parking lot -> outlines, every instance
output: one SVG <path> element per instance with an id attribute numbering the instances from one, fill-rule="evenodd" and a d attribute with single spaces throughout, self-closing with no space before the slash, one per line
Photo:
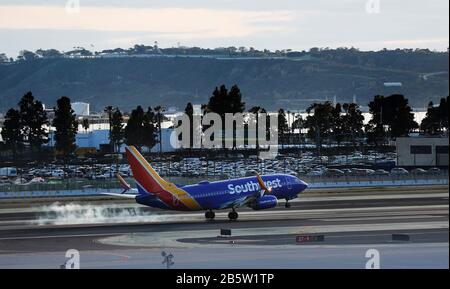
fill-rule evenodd
<path id="1" fill-rule="evenodd" d="M 286 155 L 271 159 L 261 160 L 256 157 L 210 160 L 203 158 L 185 158 L 179 161 L 166 160 L 162 161 L 151 161 L 152 165 L 161 175 L 181 184 L 189 184 L 197 182 L 203 179 L 214 180 L 243 177 L 254 175 L 256 171 L 262 174 L 283 173 L 295 175 L 308 182 L 315 183 L 335 181 L 346 182 L 405 180 L 436 178 L 448 178 L 448 171 L 437 168 L 421 168 L 407 169 L 395 167 L 395 154 L 370 152 L 366 154 L 354 153 L 349 155 L 323 156 L 317 156 L 313 153 L 308 152 L 300 155 Z M 119 173 L 132 183 L 132 173 L 128 164 L 124 163 L 106 164 L 58 165 L 52 164 L 20 169 L 12 168 L 0 168 L 0 191 L 9 191 L 64 190 L 95 188 L 115 188 L 119 186 L 114 176 Z"/>

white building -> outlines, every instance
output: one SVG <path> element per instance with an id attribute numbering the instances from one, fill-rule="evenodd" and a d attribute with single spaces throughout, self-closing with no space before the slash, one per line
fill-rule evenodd
<path id="1" fill-rule="evenodd" d="M 449 141 L 448 137 L 404 137 L 402 138 L 397 138 L 396 142 L 397 158 L 398 156 L 397 165 L 403 167 L 431 167 L 438 166 L 449 167 Z"/>
<path id="2" fill-rule="evenodd" d="M 89 116 L 90 114 L 90 105 L 89 103 L 79 102 L 74 102 L 71 104 L 76 116 Z"/>

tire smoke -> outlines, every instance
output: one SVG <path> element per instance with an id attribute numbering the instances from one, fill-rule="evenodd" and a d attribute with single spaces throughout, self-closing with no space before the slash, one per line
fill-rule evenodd
<path id="1" fill-rule="evenodd" d="M 65 204 L 57 202 L 47 206 L 43 206 L 38 214 L 37 220 L 32 222 L 39 225 L 65 225 L 88 224 L 117 223 L 129 223 L 152 222 L 160 221 L 159 220 L 164 217 L 148 210 L 148 208 L 131 205 L 99 205 L 87 204 L 69 203 Z"/>

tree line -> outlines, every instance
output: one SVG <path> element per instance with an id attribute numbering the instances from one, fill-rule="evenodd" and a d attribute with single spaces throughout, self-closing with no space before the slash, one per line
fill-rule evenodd
<path id="1" fill-rule="evenodd" d="M 443 56 L 448 58 L 448 51 L 443 52 L 431 51 L 428 49 L 397 49 L 393 50 L 383 49 L 379 51 L 361 51 L 353 47 L 349 48 L 343 47 L 335 49 L 318 47 L 314 47 L 308 50 L 297 51 L 289 49 L 285 49 L 272 51 L 267 49 L 259 50 L 252 47 L 236 47 L 232 46 L 228 47 L 219 47 L 214 49 L 197 47 L 175 47 L 161 48 L 155 41 L 154 45 L 137 44 L 128 48 L 119 48 L 107 49 L 99 51 L 92 51 L 83 47 L 75 47 L 69 51 L 60 51 L 56 49 L 38 49 L 34 51 L 25 50 L 19 51 L 19 55 L 16 59 L 9 57 L 4 53 L 0 53 L 0 64 L 27 61 L 32 61 L 38 59 L 54 59 L 68 57 L 100 57 L 104 55 L 126 56 L 143 55 L 196 55 L 217 56 L 240 57 L 276 57 L 299 58 L 306 56 L 325 60 L 354 65 L 362 65 L 371 67 L 378 66 L 384 66 L 388 64 L 395 67 L 408 67 L 413 70 L 418 70 L 422 71 L 424 67 L 428 67 L 432 72 L 441 69 L 444 71 L 448 71 L 448 65 L 443 63 L 439 65 Z M 411 61 L 412 54 L 416 57 L 415 61 Z M 438 64 L 440 68 L 435 68 Z"/>
<path id="2" fill-rule="evenodd" d="M 354 103 L 334 104 L 330 102 L 313 103 L 306 110 L 307 116 L 303 119 L 300 114 L 280 109 L 278 113 L 278 137 L 282 145 L 292 142 L 293 136 L 299 141 L 304 141 L 305 137 L 315 142 L 319 150 L 324 142 L 341 144 L 346 141 L 356 147 L 364 142 L 378 146 L 385 144 L 387 140 L 409 135 L 414 130 L 426 135 L 440 135 L 448 131 L 448 97 L 442 98 L 439 105 L 429 104 L 426 116 L 420 125 L 414 121 L 414 115 L 408 101 L 403 95 L 396 94 L 387 97 L 378 95 L 369 103 L 370 121 L 365 125 L 360 106 Z M 54 146 L 58 156 L 67 157 L 76 150 L 75 140 L 79 123 L 75 115 L 68 97 L 61 97 L 54 108 L 54 116 L 51 124 L 42 103 L 35 98 L 32 93 L 28 91 L 18 103 L 18 109 L 12 108 L 7 111 L 1 133 L 5 147 L 12 150 L 14 156 L 26 147 L 33 151 L 39 152 L 43 146 L 49 142 L 49 132 L 50 126 L 54 128 Z M 109 106 L 104 109 L 109 121 L 109 137 L 111 146 L 116 152 L 124 144 L 153 148 L 158 143 L 162 152 L 162 124 L 165 120 L 164 107 L 160 106 L 144 108 L 139 105 L 129 113 L 125 127 L 125 114 L 116 107 Z M 223 133 L 225 129 L 225 113 L 244 113 L 246 109 L 242 94 L 238 86 L 234 85 L 229 89 L 223 85 L 215 88 L 207 104 L 201 106 L 203 115 L 209 112 L 217 113 L 222 119 Z M 191 122 L 191 133 L 193 133 L 193 104 L 188 102 L 185 111 Z M 260 106 L 254 106 L 246 111 L 256 115 L 268 112 Z M 88 119 L 83 119 L 81 124 L 86 131 L 89 127 Z M 258 134 L 258 117 L 256 117 L 256 130 Z"/>
<path id="3" fill-rule="evenodd" d="M 55 114 L 51 123 L 42 103 L 34 98 L 32 92 L 28 92 L 23 96 L 18 104 L 19 108 L 12 108 L 8 110 L 5 116 L 1 134 L 3 141 L 3 147 L 12 151 L 15 158 L 19 152 L 28 149 L 33 152 L 40 152 L 43 145 L 48 144 L 50 140 L 49 134 L 50 126 L 54 128 L 53 138 L 56 156 L 65 158 L 73 154 L 76 148 L 76 139 L 79 123 L 86 131 L 89 127 L 89 122 L 86 118 L 79 122 L 72 108 L 70 98 L 64 96 L 58 99 L 56 107 L 52 108 Z M 108 116 L 110 129 L 109 137 L 111 145 L 117 150 L 123 142 L 135 145 L 139 147 L 146 146 L 151 148 L 159 142 L 157 137 L 158 131 L 161 139 L 161 125 L 164 120 L 163 114 L 164 110 L 160 105 L 154 108 L 149 107 L 145 113 L 140 105 L 130 114 L 126 128 L 123 123 L 124 117 L 120 109 L 109 106 L 104 109 Z"/>
<path id="4" fill-rule="evenodd" d="M 64 96 L 57 100 L 57 105 L 54 109 L 54 117 L 51 123 L 42 103 L 33 96 L 32 92 L 27 92 L 21 99 L 18 104 L 18 109 L 14 108 L 10 108 L 5 115 L 4 122 L 1 133 L 5 149 L 12 150 L 14 157 L 26 147 L 35 152 L 40 152 L 43 145 L 47 144 L 50 140 L 49 135 L 50 126 L 54 127 L 54 132 L 55 148 L 59 155 L 63 156 L 67 156 L 75 150 L 75 137 L 78 131 L 78 122 L 71 106 L 70 99 Z"/>

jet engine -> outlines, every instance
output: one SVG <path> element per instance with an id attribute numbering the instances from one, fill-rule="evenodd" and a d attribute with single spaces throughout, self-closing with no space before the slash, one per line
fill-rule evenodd
<path id="1" fill-rule="evenodd" d="M 266 195 L 256 199 L 252 204 L 251 202 L 250 207 L 254 210 L 260 210 L 273 208 L 277 206 L 278 202 L 277 198 L 275 196 L 271 195 Z"/>

